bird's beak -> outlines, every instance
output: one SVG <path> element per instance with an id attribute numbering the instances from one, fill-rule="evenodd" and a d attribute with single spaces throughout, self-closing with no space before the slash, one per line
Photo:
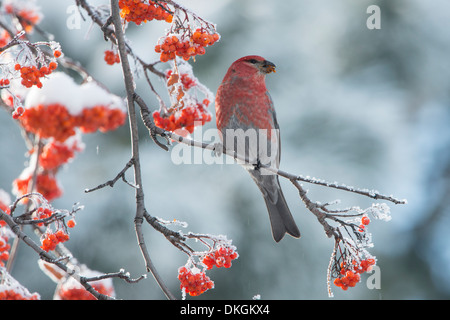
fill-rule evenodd
<path id="1" fill-rule="evenodd" d="M 263 73 L 268 74 L 272 72 L 276 72 L 275 68 L 276 68 L 275 64 L 269 61 L 265 60 L 264 60 L 261 65 L 261 68 L 260 68 Z"/>

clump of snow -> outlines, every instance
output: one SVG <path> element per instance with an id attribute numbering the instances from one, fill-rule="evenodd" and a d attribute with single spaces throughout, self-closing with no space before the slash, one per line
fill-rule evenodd
<path id="1" fill-rule="evenodd" d="M 31 293 L 15 279 L 8 273 L 4 267 L 0 267 L 0 277 L 1 281 L 0 286 L 0 292 L 4 291 L 11 290 L 18 294 L 19 294 L 25 299 L 32 299 L 30 298 L 40 299 L 40 295 L 37 293 Z"/>
<path id="2" fill-rule="evenodd" d="M 111 108 L 118 108 L 125 110 L 124 101 L 119 97 L 107 91 L 94 82 L 90 82 L 80 85 L 75 82 L 71 77 L 64 73 L 60 72 L 55 72 L 47 78 L 43 80 L 43 86 L 41 89 L 33 87 L 29 90 L 24 103 L 25 108 L 30 108 L 39 105 L 43 105 L 60 104 L 66 106 L 67 110 L 73 115 L 79 115 L 84 108 L 89 108 L 100 105 L 107 106 Z"/>
<path id="3" fill-rule="evenodd" d="M 90 82 L 80 86 L 80 95 L 82 96 L 82 100 L 83 106 L 88 108 L 100 105 L 110 106 L 112 108 L 119 108 L 125 111 L 125 106 L 122 98 L 108 92 L 102 88 L 94 82 Z"/>

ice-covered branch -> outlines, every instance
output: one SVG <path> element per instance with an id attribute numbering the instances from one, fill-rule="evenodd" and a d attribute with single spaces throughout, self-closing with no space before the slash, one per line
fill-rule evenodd
<path id="1" fill-rule="evenodd" d="M 53 264 L 65 272 L 66 275 L 72 277 L 80 283 L 87 291 L 93 295 L 98 299 L 111 299 L 111 297 L 102 294 L 98 292 L 86 281 L 82 281 L 83 278 L 76 272 L 76 268 L 73 266 L 69 266 L 69 264 L 62 262 L 69 257 L 57 258 L 45 251 L 29 237 L 26 233 L 22 231 L 20 225 L 15 222 L 13 218 L 2 210 L 0 210 L 0 221 L 4 221 L 9 227 L 14 234 L 22 241 L 37 253 L 42 260 L 51 264 Z"/>
<path id="2" fill-rule="evenodd" d="M 403 199 L 399 199 L 393 196 L 384 195 L 378 191 L 353 187 L 335 182 L 328 182 L 324 180 L 290 173 L 261 163 L 256 163 L 249 161 L 249 159 L 240 155 L 235 151 L 226 149 L 220 144 L 212 144 L 194 140 L 188 137 L 184 137 L 163 129 L 159 128 L 154 125 L 153 121 L 149 116 L 150 112 L 144 102 L 140 99 L 138 104 L 141 108 L 141 113 L 144 123 L 149 130 L 152 137 L 160 136 L 189 146 L 210 150 L 216 153 L 223 153 L 234 158 L 236 160 L 257 166 L 278 175 L 291 181 L 299 181 L 319 185 L 344 191 L 358 194 L 377 200 L 384 200 L 389 201 L 395 204 L 406 204 L 407 200 Z M 168 150 L 167 146 L 162 148 Z"/>

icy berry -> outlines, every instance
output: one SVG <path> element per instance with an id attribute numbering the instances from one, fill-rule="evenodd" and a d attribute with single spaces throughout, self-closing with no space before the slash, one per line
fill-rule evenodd
<path id="1" fill-rule="evenodd" d="M 120 63 L 120 58 L 118 54 L 118 53 L 115 52 L 110 50 L 106 50 L 105 53 L 104 59 L 108 65 L 112 65 L 116 63 Z"/>
<path id="2" fill-rule="evenodd" d="M 214 288 L 214 282 L 210 280 L 210 279 L 205 273 L 200 271 L 196 268 L 190 269 L 184 266 L 179 268 L 178 273 L 178 278 L 180 282 L 180 289 L 185 290 L 185 292 L 192 296 L 196 296 L 200 295 L 210 289 Z"/>
<path id="3" fill-rule="evenodd" d="M 212 269 L 214 265 L 215 266 L 219 268 L 221 267 L 230 268 L 231 266 L 231 261 L 238 258 L 238 254 L 233 247 L 220 247 L 217 249 L 209 254 L 204 256 L 202 262 L 206 265 L 207 269 Z"/>
<path id="4" fill-rule="evenodd" d="M 67 226 L 70 228 L 74 228 L 76 224 L 74 219 L 71 219 L 67 221 Z"/>
<path id="5" fill-rule="evenodd" d="M 370 220 L 367 216 L 363 216 L 361 220 L 361 223 L 364 225 L 368 225 L 370 222 Z"/>

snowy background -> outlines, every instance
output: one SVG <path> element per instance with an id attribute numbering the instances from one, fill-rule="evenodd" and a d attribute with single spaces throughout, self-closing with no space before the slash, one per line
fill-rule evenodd
<path id="1" fill-rule="evenodd" d="M 428 2 L 416 0 L 376 1 L 323 0 L 319 1 L 274 1 L 262 0 L 230 1 L 185 0 L 181 2 L 204 18 L 215 23 L 222 39 L 193 63 L 195 75 L 214 93 L 233 60 L 249 54 L 259 54 L 277 65 L 277 73 L 268 75 L 267 84 L 275 104 L 283 142 L 281 170 L 370 189 L 408 199 L 408 205 L 396 206 L 389 203 L 393 219 L 389 222 L 375 221 L 369 226 L 375 246 L 370 252 L 377 257 L 381 273 L 381 289 L 367 289 L 364 274 L 361 283 L 345 292 L 335 286 L 335 298 L 343 299 L 450 299 L 450 282 L 446 272 L 450 263 L 450 129 L 450 4 L 443 0 Z M 258 293 L 262 299 L 327 299 L 326 272 L 333 244 L 315 218 L 307 211 L 289 182 L 281 181 L 286 198 L 302 233 L 302 239 L 286 238 L 277 245 L 272 239 L 266 209 L 259 191 L 245 171 L 236 165 L 173 165 L 169 154 L 155 146 L 142 127 L 141 150 L 146 206 L 151 214 L 168 220 L 175 219 L 189 223 L 187 231 L 227 235 L 238 248 L 240 256 L 230 269 L 213 269 L 209 275 L 215 282 L 215 289 L 207 292 L 199 299 L 250 299 Z M 124 267 L 134 278 L 146 272 L 137 244 L 134 229 L 134 191 L 123 183 L 89 194 L 82 191 L 111 179 L 121 170 L 130 157 L 129 133 L 126 125 L 113 133 L 84 135 L 86 150 L 57 175 L 66 193 L 53 204 L 59 208 L 70 208 L 76 201 L 84 205 L 67 246 L 82 263 L 102 272 L 115 272 Z M 66 54 L 79 61 L 97 78 L 119 95 L 125 94 L 119 65 L 107 66 L 103 59 L 103 51 L 111 49 L 95 25 L 91 31 L 89 21 L 83 22 L 79 29 L 65 28 L 69 1 L 38 0 L 45 17 L 40 27 L 54 34 Z M 0 188 L 10 190 L 12 181 L 22 172 L 26 149 L 16 124 L 4 113 L 0 120 L 3 155 L 0 159 Z M 187 258 L 147 225 L 145 235 L 150 254 L 163 279 L 180 298 L 177 270 Z M 45 300 L 52 297 L 55 285 L 38 268 L 35 253 L 22 244 L 12 274 L 31 291 L 38 291 Z M 153 47 L 168 25 L 163 22 L 151 22 L 139 27 L 130 26 L 127 34 L 138 54 L 148 62 L 158 59 Z M 123 299 L 164 299 L 163 294 L 150 276 L 136 285 L 115 280 L 117 296 Z M 373 201 L 364 197 L 306 184 L 311 200 L 324 202 L 340 199 L 342 207 L 353 205 L 368 207 Z M 366 27 L 367 7 L 374 4 L 381 8 L 381 30 L 370 30 Z M 143 81 L 137 80 L 137 90 L 153 108 L 157 107 L 156 101 Z M 214 128 L 214 119 L 204 128 Z M 155 79 L 155 83 L 159 89 L 162 84 Z"/>

